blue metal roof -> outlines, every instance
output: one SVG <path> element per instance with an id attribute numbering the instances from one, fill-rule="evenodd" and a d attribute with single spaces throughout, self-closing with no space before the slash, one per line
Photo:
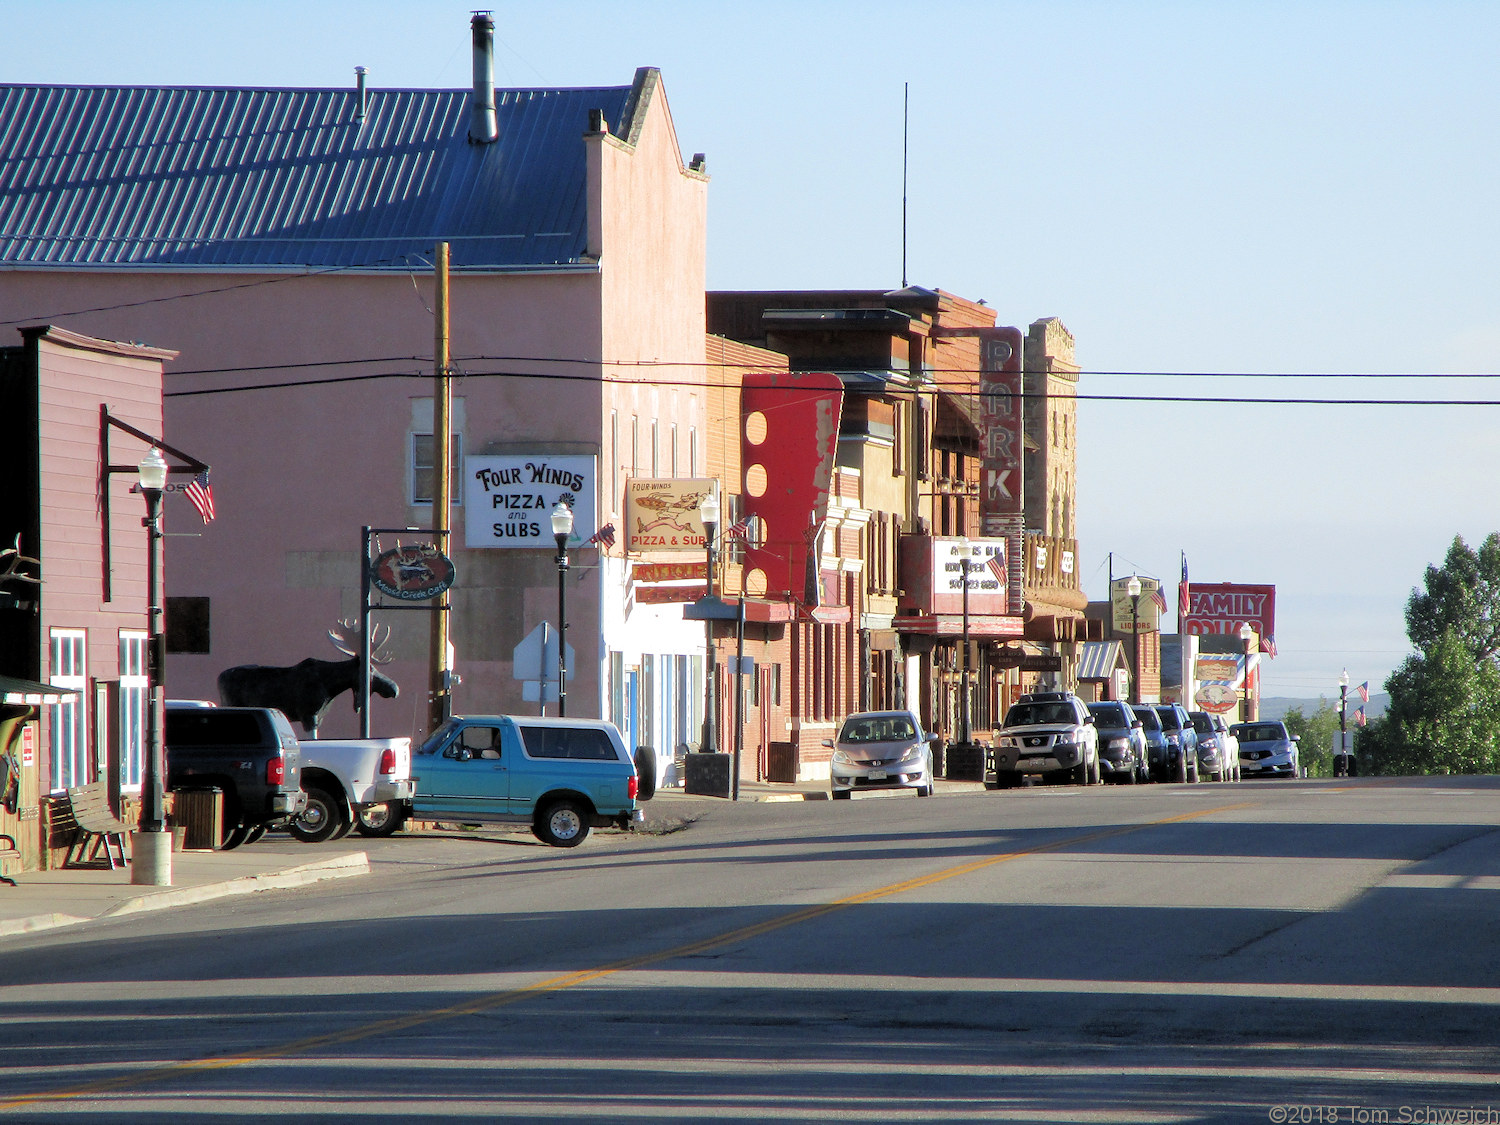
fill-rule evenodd
<path id="1" fill-rule="evenodd" d="M 454 269 L 516 269 L 586 265 L 585 142 L 590 109 L 601 109 L 610 123 L 622 123 L 632 87 L 495 91 L 499 138 L 494 144 L 469 144 L 470 91 L 369 90 L 365 120 L 357 122 L 354 90 L 0 85 L 0 267 L 403 268 L 430 259 L 435 242 L 448 240 Z"/>

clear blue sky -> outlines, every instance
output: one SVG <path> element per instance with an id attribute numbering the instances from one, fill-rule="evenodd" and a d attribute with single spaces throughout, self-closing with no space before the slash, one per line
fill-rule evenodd
<path id="1" fill-rule="evenodd" d="M 658 2 L 554 0 L 495 6 L 499 85 L 623 85 L 640 65 L 660 66 L 684 155 L 706 152 L 711 175 L 709 277 L 713 288 L 896 287 L 902 279 L 902 101 L 910 83 L 908 281 L 989 302 L 1012 325 L 1056 315 L 1075 333 L 1086 372 L 1163 372 L 1160 376 L 1088 374 L 1084 394 L 1255 398 L 1500 399 L 1495 382 L 1451 376 L 1500 372 L 1500 209 L 1496 209 L 1500 4 L 1482 2 L 1330 3 L 1097 2 Z M 1375 688 L 1409 650 L 1401 617 L 1406 596 L 1457 533 L 1475 543 L 1500 526 L 1498 407 L 1083 402 L 1080 408 L 1079 531 L 1086 591 L 1102 599 L 1108 566 L 1174 580 L 1184 550 L 1194 579 L 1277 585 L 1279 657 L 1266 670 L 1266 694 L 1335 697 L 1340 668 Z M 363 64 L 374 86 L 464 87 L 469 81 L 468 3 L 6 0 L 0 7 L 6 82 L 345 86 Z M 1319 379 L 1225 377 L 1307 373 Z"/>

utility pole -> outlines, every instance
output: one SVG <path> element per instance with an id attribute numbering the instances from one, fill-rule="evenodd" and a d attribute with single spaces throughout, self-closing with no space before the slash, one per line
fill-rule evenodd
<path id="1" fill-rule="evenodd" d="M 434 476 L 432 492 L 432 526 L 437 550 L 449 558 L 449 526 L 451 510 L 451 392 L 449 336 L 449 244 L 437 243 L 435 254 L 434 418 L 433 422 Z M 431 622 L 430 659 L 430 697 L 429 731 L 434 730 L 452 714 L 451 671 L 448 665 L 451 592 L 445 590 L 436 601 Z"/>

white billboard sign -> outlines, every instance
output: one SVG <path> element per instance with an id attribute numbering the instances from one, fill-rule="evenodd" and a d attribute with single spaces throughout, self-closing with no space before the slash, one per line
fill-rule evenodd
<path id="1" fill-rule="evenodd" d="M 579 547 L 598 529 L 596 507 L 596 458 L 584 455 L 514 455 L 465 457 L 464 466 L 465 543 L 468 548 L 556 548 L 549 516 L 559 501 L 567 503 L 575 516 L 569 547 Z"/>

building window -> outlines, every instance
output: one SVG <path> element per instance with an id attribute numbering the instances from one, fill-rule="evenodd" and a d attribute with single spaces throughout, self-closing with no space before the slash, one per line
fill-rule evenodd
<path id="1" fill-rule="evenodd" d="M 411 437 L 410 456 L 410 478 L 411 484 L 410 501 L 411 505 L 431 505 L 434 487 L 435 445 L 433 434 L 412 433 Z M 455 433 L 451 435 L 450 502 L 453 507 L 461 504 L 463 444 L 462 435 Z"/>
<path id="2" fill-rule="evenodd" d="M 636 479 L 639 475 L 640 457 L 639 455 L 640 435 L 639 419 L 637 415 L 632 415 L 631 424 L 632 431 L 631 436 L 631 477 Z"/>
<path id="3" fill-rule="evenodd" d="M 165 640 L 168 653 L 208 654 L 211 650 L 211 634 L 210 597 L 167 596 L 165 610 Z"/>
<path id="4" fill-rule="evenodd" d="M 698 437 L 696 427 L 692 425 L 689 429 L 689 453 L 688 476 L 695 479 L 698 474 Z"/>
<path id="5" fill-rule="evenodd" d="M 59 687 L 74 689 L 77 693 L 49 706 L 49 770 L 51 790 L 55 792 L 83 785 L 89 781 L 88 770 L 86 633 L 80 630 L 55 629 L 51 631 L 49 681 Z"/>
<path id="6" fill-rule="evenodd" d="M 659 421 L 653 418 L 650 429 L 650 461 L 651 477 L 656 478 L 660 477 L 659 454 Z"/>
<path id="7" fill-rule="evenodd" d="M 122 630 L 119 635 L 120 706 L 120 785 L 122 791 L 135 791 L 140 789 L 146 737 L 145 732 L 148 699 L 147 666 L 147 633 Z"/>
<path id="8" fill-rule="evenodd" d="M 675 422 L 671 424 L 669 437 L 670 443 L 670 460 L 671 476 L 675 479 L 678 475 L 678 467 L 679 463 L 678 452 L 678 427 Z"/>

